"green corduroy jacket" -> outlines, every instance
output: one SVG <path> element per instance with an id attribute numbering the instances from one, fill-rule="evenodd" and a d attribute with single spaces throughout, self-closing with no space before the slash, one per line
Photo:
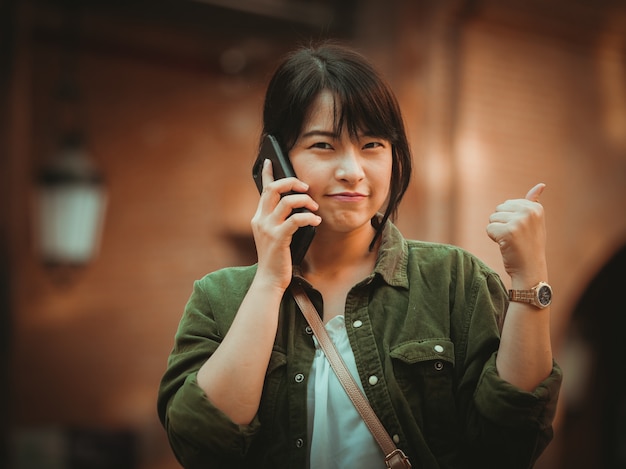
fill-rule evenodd
<path id="1" fill-rule="evenodd" d="M 352 288 L 346 300 L 345 317 L 347 331 L 367 398 L 389 433 L 409 457 L 414 468 L 530 468 L 552 438 L 552 426 L 562 375 L 555 363 L 551 374 L 532 392 L 524 392 L 498 377 L 495 363 L 501 327 L 508 304 L 506 292 L 499 276 L 474 256 L 455 246 L 406 240 L 392 223 L 385 228 L 376 265 L 373 274 Z M 196 281 L 175 337 L 175 342 L 158 392 L 158 412 L 175 455 L 185 468 L 276 468 L 303 469 L 308 466 L 307 431 L 307 379 L 315 350 L 310 330 L 287 289 L 281 304 L 278 327 L 265 382 L 260 408 L 254 420 L 247 427 L 235 424 L 209 401 L 196 382 L 197 371 L 218 346 L 227 332 L 255 274 L 256 266 L 225 268 Z M 324 310 L 320 294 L 308 285 L 308 292 L 319 311 Z"/>

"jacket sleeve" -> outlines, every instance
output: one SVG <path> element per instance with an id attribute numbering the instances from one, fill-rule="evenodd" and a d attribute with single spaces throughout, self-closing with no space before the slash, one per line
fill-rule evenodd
<path id="1" fill-rule="evenodd" d="M 487 446 L 499 449 L 494 454 L 496 460 L 504 463 L 506 467 L 530 468 L 549 444 L 553 436 L 552 424 L 556 411 L 556 407 L 562 376 L 559 366 L 555 362 L 551 374 L 531 392 L 524 391 L 501 379 L 498 375 L 495 363 L 496 353 L 487 362 L 480 378 L 474 399 L 477 412 L 487 422 L 483 438 Z M 506 439 L 503 435 L 510 435 Z"/>
<path id="2" fill-rule="evenodd" d="M 249 282 L 244 281 L 235 286 L 240 292 L 227 288 L 228 279 L 221 275 L 211 275 L 195 282 L 192 293 L 187 303 L 176 333 L 174 346 L 168 360 L 167 367 L 159 387 L 157 403 L 158 415 L 165 429 L 173 451 L 180 463 L 187 469 L 214 467 L 237 467 L 237 462 L 242 460 L 260 426 L 257 417 L 247 426 L 237 425 L 211 403 L 196 381 L 197 373 L 202 364 L 212 355 L 219 345 L 237 310 Z M 224 295 L 220 295 L 219 291 L 229 291 Z M 219 292 L 212 295 L 208 293 Z"/>
<path id="3" fill-rule="evenodd" d="M 561 369 L 554 363 L 551 374 L 530 393 L 516 387 L 499 377 L 496 367 L 496 361 L 500 330 L 508 304 L 505 290 L 499 277 L 493 272 L 486 271 L 485 275 L 474 275 L 472 285 L 469 291 L 465 320 L 467 333 L 467 342 L 464 349 L 464 375 L 460 380 L 460 393 L 463 397 L 466 431 L 466 454 L 482 467 L 531 468 L 553 437 L 552 423 L 556 412 L 556 406 L 562 378 Z"/>

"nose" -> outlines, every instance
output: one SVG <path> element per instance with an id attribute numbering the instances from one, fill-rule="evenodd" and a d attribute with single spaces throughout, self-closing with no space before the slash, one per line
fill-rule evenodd
<path id="1" fill-rule="evenodd" d="M 338 155 L 337 165 L 335 173 L 336 178 L 351 184 L 361 181 L 364 177 L 364 173 L 359 154 L 358 148 L 353 145 L 348 145 L 339 157 Z"/>

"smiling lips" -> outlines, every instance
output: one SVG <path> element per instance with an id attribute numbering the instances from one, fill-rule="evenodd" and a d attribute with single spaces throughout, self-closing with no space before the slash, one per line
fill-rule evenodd
<path id="1" fill-rule="evenodd" d="M 364 194 L 356 192 L 342 192 L 338 193 L 334 193 L 327 196 L 334 200 L 346 202 L 357 202 L 362 200 L 368 197 Z"/>

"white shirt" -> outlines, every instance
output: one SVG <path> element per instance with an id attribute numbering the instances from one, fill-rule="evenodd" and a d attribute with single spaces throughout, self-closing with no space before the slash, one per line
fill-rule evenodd
<path id="1" fill-rule="evenodd" d="M 317 339 L 313 337 L 316 349 L 307 388 L 308 432 L 310 455 L 310 469 L 380 469 L 385 467 L 383 453 L 340 383 L 319 345 Z M 343 316 L 336 316 L 327 323 L 325 327 L 359 387 L 363 390 L 358 374 L 354 355 L 348 339 Z"/>

